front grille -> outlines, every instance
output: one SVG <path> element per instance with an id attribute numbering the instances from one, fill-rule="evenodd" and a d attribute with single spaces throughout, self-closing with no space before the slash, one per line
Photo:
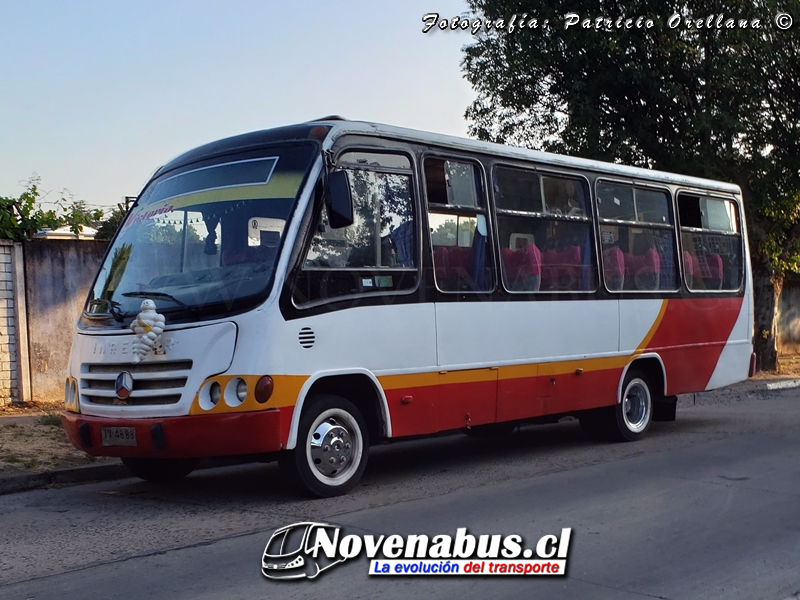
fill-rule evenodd
<path id="1" fill-rule="evenodd" d="M 180 401 L 182 391 L 185 386 L 193 364 L 191 360 L 161 361 L 149 363 L 110 363 L 82 364 L 80 386 L 81 401 L 92 404 L 125 406 L 174 404 Z M 116 378 L 125 371 L 131 374 L 133 381 L 132 391 L 127 399 L 118 398 L 115 389 Z"/>

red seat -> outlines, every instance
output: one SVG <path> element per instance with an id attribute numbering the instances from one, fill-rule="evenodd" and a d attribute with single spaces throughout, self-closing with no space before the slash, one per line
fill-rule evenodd
<path id="1" fill-rule="evenodd" d="M 581 250 L 579 246 L 570 246 L 561 251 L 549 250 L 542 254 L 542 279 L 545 289 L 552 289 L 575 290 L 579 289 L 581 262 Z"/>
<path id="2" fill-rule="evenodd" d="M 719 254 L 706 254 L 691 257 L 693 264 L 693 273 L 703 279 L 703 287 L 706 289 L 721 289 L 723 281 L 723 260 Z"/>
<path id="3" fill-rule="evenodd" d="M 625 268 L 625 258 L 624 254 L 620 248 L 616 246 L 603 251 L 603 268 L 607 286 L 609 290 L 622 290 L 624 286 Z"/>
<path id="4" fill-rule="evenodd" d="M 504 268 L 508 283 L 511 288 L 520 291 L 535 291 L 539 289 L 539 282 L 542 271 L 542 253 L 535 244 L 529 244 L 522 248 L 515 251 L 508 248 L 503 248 L 501 254 Z"/>
<path id="5" fill-rule="evenodd" d="M 644 255 L 637 255 L 625 253 L 625 270 L 626 274 L 630 279 L 632 289 L 643 290 L 647 290 L 658 289 L 660 277 L 660 257 L 657 251 L 650 247 Z"/>
<path id="6" fill-rule="evenodd" d="M 459 280 L 465 278 L 469 278 L 470 267 L 471 249 L 458 246 L 443 246 L 434 249 L 434 271 L 436 279 L 441 289 L 446 290 L 456 290 L 460 288 Z"/>

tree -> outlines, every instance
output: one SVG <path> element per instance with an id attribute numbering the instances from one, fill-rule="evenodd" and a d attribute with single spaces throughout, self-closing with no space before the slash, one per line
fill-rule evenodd
<path id="1" fill-rule="evenodd" d="M 73 233 L 79 234 L 84 226 L 96 226 L 103 217 L 103 211 L 99 209 L 89 209 L 84 201 L 75 200 L 69 190 L 63 190 L 61 198 L 54 203 L 60 208 L 61 215 L 54 209 L 44 210 L 41 206 L 41 193 L 39 189 L 40 179 L 35 174 L 29 178 L 26 189 L 17 197 L 0 197 L 0 239 L 10 239 L 16 241 L 30 239 L 39 231 L 45 228 L 54 229 L 67 224 Z"/>
<path id="2" fill-rule="evenodd" d="M 95 237 L 96 240 L 111 240 L 122 222 L 127 212 L 124 206 L 120 203 L 118 203 L 108 216 L 99 223 Z"/>
<path id="3" fill-rule="evenodd" d="M 36 232 L 45 227 L 56 228 L 62 224 L 62 220 L 54 210 L 43 210 L 39 204 L 40 193 L 38 188 L 39 180 L 34 174 L 28 181 L 26 190 L 17 197 L 0 197 L 0 239 L 10 239 L 16 241 L 21 241 L 26 238 L 30 240 Z"/>
<path id="4" fill-rule="evenodd" d="M 504 19 L 504 29 L 482 27 L 475 43 L 465 48 L 462 68 L 479 96 L 466 112 L 473 133 L 478 138 L 729 181 L 740 185 L 746 207 L 754 276 L 756 349 L 761 369 L 777 368 L 777 301 L 787 271 L 800 269 L 800 27 L 778 28 L 787 23 L 784 13 L 800 14 L 799 0 L 695 0 L 661 3 L 653 14 L 653 4 L 644 0 L 533 0 L 470 0 L 471 9 L 483 22 Z M 538 27 L 508 32 L 509 18 L 525 13 L 538 19 Z"/>
<path id="5" fill-rule="evenodd" d="M 84 201 L 75 200 L 72 195 L 68 190 L 63 190 L 61 199 L 58 203 L 63 212 L 61 219 L 61 225 L 65 224 L 69 226 L 71 231 L 76 234 L 80 234 L 84 226 L 97 228 L 103 218 L 103 213 L 102 209 L 89 209 Z"/>

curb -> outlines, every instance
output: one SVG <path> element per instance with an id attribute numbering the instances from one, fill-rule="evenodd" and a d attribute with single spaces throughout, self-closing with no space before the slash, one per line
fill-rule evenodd
<path id="1" fill-rule="evenodd" d="M 44 472 L 23 474 L 0 477 L 0 495 L 32 490 L 54 484 L 71 484 L 98 481 L 106 481 L 133 477 L 125 466 L 120 463 L 93 465 L 53 470 Z"/>
<path id="2" fill-rule="evenodd" d="M 772 390 L 791 389 L 800 387 L 800 379 L 792 379 L 790 380 L 786 380 L 768 383 L 766 385 L 766 390 Z"/>
<path id="3" fill-rule="evenodd" d="M 25 473 L 16 475 L 0 476 L 0 495 L 28 491 L 49 486 L 53 484 L 75 484 L 93 482 L 110 481 L 136 477 L 120 462 L 114 462 L 105 464 L 80 466 L 35 473 Z M 195 470 L 202 470 L 253 463 L 252 459 L 231 457 L 202 459 Z"/>

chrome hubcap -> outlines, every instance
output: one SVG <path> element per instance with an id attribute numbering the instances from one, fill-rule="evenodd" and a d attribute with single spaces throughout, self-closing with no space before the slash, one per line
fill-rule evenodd
<path id="1" fill-rule="evenodd" d="M 318 473 L 326 478 L 333 478 L 340 477 L 348 471 L 356 452 L 360 453 L 360 449 L 354 441 L 353 436 L 346 420 L 340 416 L 329 416 L 316 424 L 310 435 L 309 444 L 309 453 L 312 464 Z"/>
<path id="2" fill-rule="evenodd" d="M 650 421 L 651 401 L 649 390 L 644 382 L 639 379 L 634 379 L 627 387 L 622 407 L 625 424 L 630 431 L 635 432 L 642 431 Z"/>

